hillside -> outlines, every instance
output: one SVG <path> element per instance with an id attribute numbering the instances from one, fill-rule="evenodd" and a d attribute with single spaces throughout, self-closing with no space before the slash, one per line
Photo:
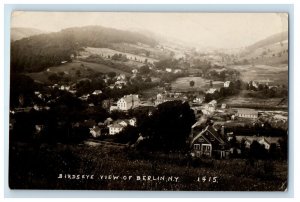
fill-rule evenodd
<path id="1" fill-rule="evenodd" d="M 240 58 L 239 59 L 242 63 L 247 64 L 251 64 L 258 65 L 256 64 L 267 65 L 275 65 L 288 64 L 288 32 L 283 32 L 273 35 L 272 35 L 251 45 L 245 48 L 245 50 L 240 54 Z"/>
<path id="2" fill-rule="evenodd" d="M 247 47 L 247 51 L 254 51 L 256 49 L 272 45 L 277 43 L 280 42 L 288 40 L 288 32 L 282 32 L 270 36 L 251 45 Z"/>
<path id="3" fill-rule="evenodd" d="M 38 29 L 32 28 L 19 27 L 15 27 L 10 29 L 11 33 L 10 32 L 11 36 L 11 41 L 14 41 L 22 39 L 22 38 L 26 38 L 31 36 L 38 35 L 44 33 L 44 32 Z"/>
<path id="4" fill-rule="evenodd" d="M 25 74 L 30 77 L 35 81 L 39 83 L 44 83 L 51 84 L 54 82 L 49 81 L 49 76 L 55 74 L 60 75 L 61 77 L 61 81 L 62 83 L 71 81 L 74 82 L 78 81 L 80 79 L 88 78 L 92 76 L 98 75 L 102 73 L 116 72 L 116 73 L 120 74 L 129 75 L 129 73 L 125 71 L 120 70 L 107 65 L 87 62 L 74 60 L 73 62 L 62 64 L 58 66 L 49 67 L 45 71 L 30 73 Z"/>
<path id="5" fill-rule="evenodd" d="M 157 42 L 154 40 L 138 33 L 97 26 L 87 26 L 85 27 L 77 27 L 65 29 L 58 32 L 37 35 L 15 41 L 11 43 L 11 71 L 26 72 L 34 72 L 41 71 L 48 67 L 59 65 L 63 61 L 71 61 L 73 57 L 76 57 L 77 53 L 85 47 L 95 47 L 104 48 L 109 47 L 113 43 L 123 43 L 121 42 L 132 44 L 142 43 L 153 47 Z"/>

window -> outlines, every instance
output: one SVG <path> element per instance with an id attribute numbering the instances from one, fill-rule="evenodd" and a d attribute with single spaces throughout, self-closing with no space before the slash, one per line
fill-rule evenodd
<path id="1" fill-rule="evenodd" d="M 200 150 L 200 144 L 194 144 L 194 149 L 196 150 Z"/>
<path id="2" fill-rule="evenodd" d="M 209 151 L 210 151 L 210 145 L 202 145 L 202 148 L 204 152 Z"/>

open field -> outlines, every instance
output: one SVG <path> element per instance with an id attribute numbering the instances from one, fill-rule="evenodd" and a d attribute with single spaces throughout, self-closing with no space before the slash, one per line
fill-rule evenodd
<path id="1" fill-rule="evenodd" d="M 287 161 L 257 161 L 252 165 L 246 160 L 241 159 L 219 160 L 206 160 L 196 163 L 192 163 L 184 157 L 184 155 L 156 153 L 138 153 L 131 149 L 122 147 L 118 147 L 88 146 L 83 144 L 75 145 L 70 145 L 58 144 L 54 145 L 38 144 L 30 145 L 24 144 L 10 145 L 10 170 L 9 187 L 19 189 L 76 189 L 119 190 L 127 189 L 130 190 L 176 190 L 231 191 L 244 191 L 248 190 L 253 191 L 283 191 L 286 189 L 287 169 Z M 59 174 L 80 175 L 93 175 L 94 179 L 58 179 Z M 157 182 L 152 178 L 158 176 L 173 177 L 173 181 L 162 180 Z M 104 179 L 100 177 L 103 175 L 113 175 L 121 177 L 114 180 Z M 206 177 L 206 181 L 197 181 L 198 177 Z M 146 180 L 138 180 L 138 176 L 146 176 Z M 211 181 L 213 177 L 216 177 L 216 182 Z M 174 177 L 178 177 L 178 181 L 174 181 Z M 129 181 L 129 176 L 133 177 Z"/>
<path id="2" fill-rule="evenodd" d="M 192 91 L 196 90 L 201 91 L 199 90 L 205 91 L 209 89 L 210 87 L 210 80 L 205 79 L 201 77 L 182 77 L 175 80 L 175 81 L 171 83 L 171 86 L 173 90 L 182 91 Z M 211 88 L 215 88 L 218 89 L 223 86 L 224 82 L 220 81 L 213 81 L 213 87 Z M 196 84 L 192 87 L 190 87 L 190 81 L 194 81 L 195 83 Z"/>
<path id="3" fill-rule="evenodd" d="M 246 82 L 253 80 L 256 81 L 264 81 L 268 80 L 270 84 L 283 84 L 287 85 L 288 83 L 288 66 L 286 65 L 277 66 L 259 65 L 251 66 L 253 65 L 234 65 L 228 67 L 239 71 L 241 74 L 241 79 Z"/>
<path id="4" fill-rule="evenodd" d="M 129 53 L 117 51 L 112 49 L 106 48 L 98 48 L 86 47 L 85 50 L 80 53 L 81 57 L 87 57 L 90 55 L 94 54 L 101 55 L 106 58 L 109 56 L 113 56 L 115 54 L 125 54 L 129 60 L 134 61 L 136 61 L 142 63 L 147 59 L 148 62 L 153 63 L 159 61 L 156 59 L 152 58 Z"/>
<path id="5" fill-rule="evenodd" d="M 27 75 L 31 77 L 33 79 L 44 83 L 48 80 L 48 76 L 54 73 L 64 72 L 64 75 L 69 77 L 70 78 L 78 78 L 75 73 L 79 70 L 81 73 L 81 77 L 87 76 L 95 72 L 106 73 L 111 72 L 115 72 L 119 74 L 122 74 L 129 75 L 128 73 L 115 68 L 113 68 L 103 64 L 99 64 L 81 61 L 72 61 L 74 62 L 69 62 L 61 65 L 48 68 L 48 70 L 40 72 L 34 73 L 28 73 Z"/>
<path id="6" fill-rule="evenodd" d="M 131 54 L 145 56 L 146 54 L 144 53 L 148 52 L 150 58 L 159 59 L 167 57 L 170 55 L 170 52 L 160 48 L 156 47 L 152 47 L 148 45 L 144 44 L 138 44 L 120 43 L 113 43 L 112 45 L 112 49 L 117 50 L 122 52 L 131 53 Z"/>
<path id="7" fill-rule="evenodd" d="M 275 108 L 282 109 L 286 109 L 287 111 L 288 104 L 288 100 L 284 100 L 281 104 L 281 102 L 283 98 L 266 98 L 262 99 L 258 98 L 244 97 L 244 96 L 241 92 L 241 94 L 233 96 L 227 97 L 221 101 L 221 102 L 226 104 L 232 107 L 244 107 L 248 108 L 265 109 L 277 109 Z"/>

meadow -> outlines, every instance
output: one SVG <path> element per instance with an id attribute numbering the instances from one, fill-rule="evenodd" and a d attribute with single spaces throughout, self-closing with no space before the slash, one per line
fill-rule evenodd
<path id="1" fill-rule="evenodd" d="M 180 77 L 170 84 L 173 90 L 183 91 L 187 91 L 202 90 L 202 91 L 207 90 L 210 88 L 210 80 L 205 79 L 201 77 Z M 213 88 L 219 89 L 220 88 L 224 85 L 224 82 L 220 81 L 213 81 Z M 190 81 L 194 81 L 195 83 L 195 84 L 192 88 L 190 85 Z"/>
<path id="2" fill-rule="evenodd" d="M 112 56 L 115 54 L 125 54 L 129 60 L 135 60 L 141 63 L 143 63 L 147 58 L 147 61 L 153 63 L 158 61 L 159 60 L 150 57 L 142 56 L 125 52 L 122 52 L 107 48 L 100 48 L 86 47 L 85 50 L 80 53 L 83 57 L 86 57 L 93 54 L 102 55 L 102 56 L 107 58 L 108 56 Z"/>
<path id="3" fill-rule="evenodd" d="M 241 78 L 244 82 L 255 81 L 268 81 L 272 85 L 282 84 L 287 85 L 288 83 L 288 66 L 286 65 L 271 66 L 267 65 L 256 65 L 254 66 L 250 65 L 234 65 L 228 67 L 237 70 L 241 73 Z"/>
<path id="4" fill-rule="evenodd" d="M 56 73 L 62 72 L 67 76 L 70 78 L 76 79 L 79 77 L 76 75 L 78 70 L 80 71 L 81 75 L 80 77 L 90 76 L 88 75 L 95 72 L 103 73 L 114 72 L 121 74 L 129 75 L 129 73 L 120 70 L 103 64 L 92 63 L 88 62 L 80 61 L 75 60 L 75 61 L 65 63 L 58 66 L 49 67 L 48 70 L 42 71 L 43 72 L 27 73 L 28 77 L 29 76 L 33 79 L 42 83 L 47 82 L 49 75 Z"/>

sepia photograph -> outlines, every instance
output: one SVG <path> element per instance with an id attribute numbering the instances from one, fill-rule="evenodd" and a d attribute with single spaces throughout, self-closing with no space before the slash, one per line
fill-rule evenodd
<path id="1" fill-rule="evenodd" d="M 24 11 L 12 11 L 10 22 L 10 78 L 9 101 L 9 158 L 8 179 L 10 189 L 43 190 L 127 190 L 150 191 L 267 191 L 286 192 L 289 188 L 288 174 L 289 166 L 288 144 L 289 106 L 289 13 L 203 12 L 68 12 Z"/>

